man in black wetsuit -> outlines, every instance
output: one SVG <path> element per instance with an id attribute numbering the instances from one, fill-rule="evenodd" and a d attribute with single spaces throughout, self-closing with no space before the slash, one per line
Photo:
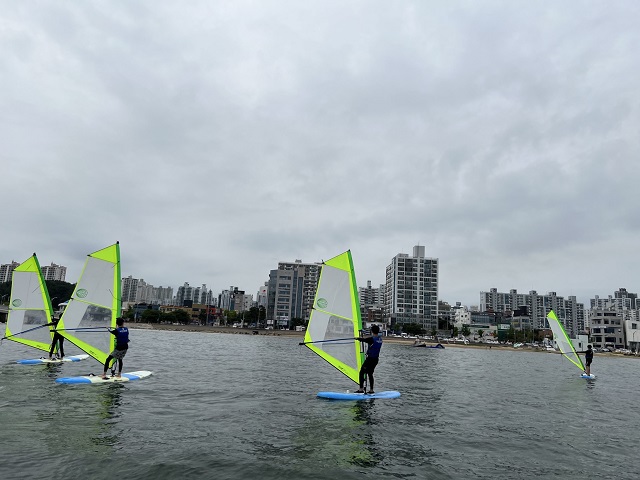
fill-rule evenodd
<path id="1" fill-rule="evenodd" d="M 374 380 L 373 373 L 378 362 L 380 351 L 382 344 L 382 339 L 379 335 L 379 327 L 375 324 L 371 328 L 372 337 L 360 337 L 356 339 L 369 345 L 366 354 L 366 358 L 359 372 L 359 381 L 360 389 L 355 392 L 358 393 L 365 393 L 364 386 L 365 375 L 367 375 L 369 380 L 369 390 L 367 393 L 371 394 L 375 393 L 373 389 L 374 385 Z"/>
<path id="2" fill-rule="evenodd" d="M 590 366 L 592 362 L 593 358 L 593 354 L 592 345 L 588 345 L 587 347 L 587 351 L 583 352 L 585 353 L 585 371 L 586 375 L 590 375 Z"/>
<path id="3" fill-rule="evenodd" d="M 64 338 L 61 334 L 56 331 L 57 323 L 58 325 L 59 319 L 52 316 L 51 322 L 47 325 L 53 326 L 53 331 L 54 333 L 49 353 L 49 360 L 53 360 L 53 356 L 55 352 L 57 346 L 57 351 L 59 359 L 62 360 L 64 356 Z"/>

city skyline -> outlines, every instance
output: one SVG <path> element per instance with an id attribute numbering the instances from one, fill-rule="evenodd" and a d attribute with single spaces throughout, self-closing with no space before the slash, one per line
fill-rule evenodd
<path id="1" fill-rule="evenodd" d="M 269 273 L 267 272 L 265 281 L 258 285 L 255 289 L 233 284 L 225 285 L 218 287 L 201 282 L 184 281 L 170 284 L 160 285 L 148 280 L 145 276 L 137 276 L 130 273 L 121 275 L 123 280 L 129 277 L 138 280 L 144 280 L 145 284 L 149 285 L 156 288 L 172 288 L 174 297 L 179 287 L 188 284 L 196 288 L 206 285 L 208 289 L 212 291 L 213 296 L 217 298 L 218 295 L 230 287 L 234 287 L 244 291 L 249 295 L 253 295 L 255 299 L 257 293 L 269 279 Z M 440 293 L 438 300 L 448 303 L 453 306 L 458 302 L 467 307 L 476 306 L 480 307 L 484 293 L 495 289 L 499 292 L 507 292 L 515 290 L 520 294 L 528 294 L 535 291 L 539 295 L 545 295 L 554 292 L 559 296 L 567 298 L 574 295 L 560 291 L 539 289 L 533 288 L 525 290 L 521 290 L 516 288 L 500 288 L 493 286 L 482 289 L 478 290 L 476 301 L 466 303 L 456 299 L 443 298 Z M 587 309 L 590 301 L 597 297 L 601 299 L 606 299 L 621 288 L 633 292 L 640 290 L 630 287 L 622 285 L 607 291 L 599 290 L 591 296 L 587 298 L 581 298 L 576 296 L 578 302 L 584 304 Z M 356 278 L 359 288 L 365 288 L 370 281 L 372 288 L 377 288 L 380 284 L 384 284 L 384 281 L 376 283 L 368 279 L 361 280 L 358 276 L 356 270 Z M 53 266 L 64 269 L 67 275 L 70 270 L 67 266 L 50 261 L 50 265 L 41 265 L 42 268 L 50 268 Z M 0 265 L 10 265 L 12 261 L 4 262 L 0 261 Z M 293 260 L 277 262 L 290 264 L 295 263 Z M 76 283 L 67 277 L 64 281 L 71 283 Z M 275 264 L 269 271 L 277 269 L 278 264 Z M 22 262 L 17 260 L 16 265 Z M 439 274 L 443 271 L 440 268 Z"/>
<path id="2" fill-rule="evenodd" d="M 51 259 L 68 267 L 66 279 L 77 280 L 86 255 L 120 241 L 124 275 L 139 273 L 156 286 L 190 280 L 220 289 L 233 285 L 254 291 L 279 261 L 318 262 L 351 249 L 359 283 L 383 284 L 385 268 L 397 253 L 408 253 L 418 243 L 440 264 L 440 297 L 472 305 L 486 288 L 553 291 L 583 299 L 622 287 L 638 291 L 640 207 L 636 197 L 636 160 L 640 155 L 640 93 L 635 82 L 639 75 L 640 11 L 635 2 L 514 2 L 491 0 L 480 2 L 334 2 L 191 2 L 188 9 L 175 3 L 142 1 L 117 3 L 73 2 L 5 2 L 0 39 L 8 52 L 0 58 L 3 115 L 2 186 L 4 219 L 0 258 L 22 261 L 35 251 L 45 264 Z"/>

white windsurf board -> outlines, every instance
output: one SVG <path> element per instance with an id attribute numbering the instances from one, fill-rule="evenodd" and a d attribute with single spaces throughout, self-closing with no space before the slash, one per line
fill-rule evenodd
<path id="1" fill-rule="evenodd" d="M 92 374 L 84 376 L 64 377 L 56 379 L 56 383 L 71 384 L 93 384 L 116 383 L 128 382 L 145 378 L 153 374 L 151 371 L 133 371 L 135 372 L 123 373 L 122 372 L 121 377 L 112 376 L 108 376 L 107 379 L 102 379 L 101 375 L 94 375 Z"/>

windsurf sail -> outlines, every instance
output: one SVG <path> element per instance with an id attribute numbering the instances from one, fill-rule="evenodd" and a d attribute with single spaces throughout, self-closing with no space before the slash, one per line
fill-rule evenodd
<path id="1" fill-rule="evenodd" d="M 49 351 L 53 337 L 52 329 L 46 326 L 51 322 L 53 311 L 51 302 L 46 285 L 35 252 L 30 258 L 14 269 L 12 276 L 12 284 L 8 316 L 4 338 L 42 350 Z"/>
<path id="2" fill-rule="evenodd" d="M 548 323 L 553 333 L 556 344 L 562 355 L 582 371 L 586 370 L 580 356 L 576 353 L 575 349 L 562 324 L 557 317 L 554 311 L 552 309 L 547 316 Z"/>
<path id="3" fill-rule="evenodd" d="M 348 251 L 323 263 L 314 300 L 314 304 L 304 339 L 304 343 L 307 347 L 356 383 L 359 382 L 359 371 L 364 360 L 364 356 L 359 343 L 355 338 L 361 336 L 362 324 L 356 281 L 351 252 Z"/>
<path id="4" fill-rule="evenodd" d="M 115 346 L 115 337 L 108 330 L 116 327 L 115 320 L 121 315 L 121 295 L 120 256 L 119 243 L 110 246 L 88 255 L 83 270 L 72 295 L 57 327 L 58 332 L 82 350 L 103 364 Z"/>

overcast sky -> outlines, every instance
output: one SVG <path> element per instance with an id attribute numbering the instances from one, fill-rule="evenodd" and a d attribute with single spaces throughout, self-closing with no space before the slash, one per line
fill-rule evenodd
<path id="1" fill-rule="evenodd" d="M 390 260 L 419 244 L 440 261 L 439 297 L 447 303 L 478 304 L 480 290 L 555 292 L 586 302 L 594 295 L 607 296 L 622 287 L 638 293 L 640 229 L 640 2 L 555 1 L 213 1 L 1 1 L 0 26 L 1 263 L 22 262 L 35 252 L 43 266 L 53 262 L 67 266 L 67 281 L 76 282 L 87 254 L 120 240 L 123 276 L 139 277 L 156 286 L 207 285 L 216 293 L 233 285 L 254 294 L 279 261 L 317 262 L 351 249 L 359 285 L 382 283 Z"/>

